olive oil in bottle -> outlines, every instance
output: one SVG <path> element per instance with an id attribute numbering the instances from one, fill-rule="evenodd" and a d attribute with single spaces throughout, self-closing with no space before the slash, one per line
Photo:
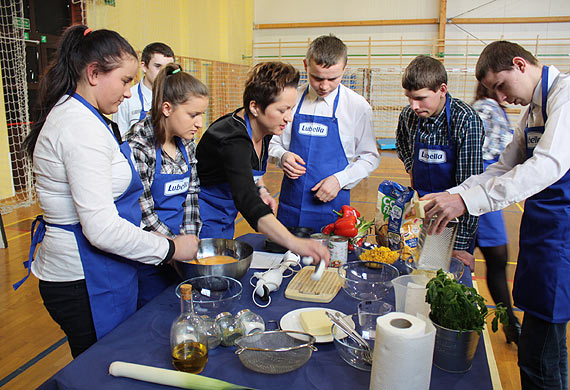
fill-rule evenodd
<path id="1" fill-rule="evenodd" d="M 181 301 L 181 314 L 174 320 L 170 334 L 171 353 L 174 367 L 178 370 L 196 374 L 201 372 L 205 366 L 208 359 L 207 339 L 202 319 L 194 313 L 192 298 L 192 286 L 189 284 L 184 284 L 180 287 Z"/>
<path id="2" fill-rule="evenodd" d="M 194 342 L 184 342 L 184 343 L 177 345 L 172 352 L 172 357 L 173 365 L 177 370 L 196 374 L 200 373 L 206 365 L 208 358 L 208 351 L 206 346 L 202 344 Z"/>

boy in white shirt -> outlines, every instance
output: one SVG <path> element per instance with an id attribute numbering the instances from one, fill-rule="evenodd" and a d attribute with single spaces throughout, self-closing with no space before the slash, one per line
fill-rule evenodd
<path id="1" fill-rule="evenodd" d="M 513 288 L 514 304 L 525 311 L 518 347 L 518 361 L 523 389 L 568 389 L 568 356 L 566 344 L 566 330 L 570 315 L 570 250 L 568 245 L 570 228 L 570 112 L 570 78 L 552 66 L 544 66 L 530 53 L 517 44 L 505 41 L 498 41 L 490 44 L 483 50 L 476 66 L 476 77 L 500 100 L 512 104 L 529 105 L 523 112 L 512 141 L 505 149 L 496 163 L 488 167 L 483 174 L 472 176 L 460 185 L 444 192 L 426 195 L 424 199 L 435 199 L 425 207 L 426 219 L 437 215 L 437 222 L 430 232 L 441 232 L 450 219 L 466 213 L 477 215 L 503 208 L 526 199 L 520 230 L 519 253 Z"/>
<path id="2" fill-rule="evenodd" d="M 347 49 L 344 43 L 333 35 L 317 37 L 310 45 L 304 63 L 309 82 L 299 88 L 293 121 L 285 129 L 281 136 L 272 138 L 269 148 L 269 155 L 284 172 L 277 216 L 284 225 L 290 227 L 311 227 L 316 231 L 337 219 L 332 210 L 340 210 L 342 206 L 350 204 L 350 190 L 377 167 L 380 160 L 373 128 L 373 112 L 365 98 L 341 84 L 347 61 Z"/>
<path id="3" fill-rule="evenodd" d="M 118 112 L 113 115 L 113 121 L 118 124 L 121 135 L 124 135 L 130 128 L 134 124 L 144 119 L 152 104 L 152 87 L 155 79 L 158 73 L 163 66 L 174 61 L 174 54 L 171 48 L 166 44 L 159 42 L 155 42 L 146 46 L 143 50 L 141 57 L 141 67 L 144 73 L 143 79 L 137 84 L 130 88 L 131 97 L 123 101 L 119 106 Z"/>

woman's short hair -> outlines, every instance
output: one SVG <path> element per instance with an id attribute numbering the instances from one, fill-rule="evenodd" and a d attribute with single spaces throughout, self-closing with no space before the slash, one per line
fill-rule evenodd
<path id="1" fill-rule="evenodd" d="M 263 112 L 267 106 L 276 101 L 278 95 L 287 87 L 297 88 L 300 76 L 299 71 L 289 64 L 278 62 L 264 62 L 256 65 L 248 72 L 243 95 L 243 102 L 246 112 L 250 115 L 249 106 L 251 101 L 255 101 L 257 105 Z"/>

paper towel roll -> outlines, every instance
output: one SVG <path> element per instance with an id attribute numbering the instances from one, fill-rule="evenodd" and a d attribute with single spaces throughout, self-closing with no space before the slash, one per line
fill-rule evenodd
<path id="1" fill-rule="evenodd" d="M 430 307 L 425 299 L 427 291 L 425 284 L 418 284 L 411 282 L 407 285 L 405 301 L 405 313 L 410 314 L 416 316 L 418 313 L 424 316 L 428 316 L 430 311 Z"/>
<path id="2" fill-rule="evenodd" d="M 409 314 L 397 312 L 393 312 L 377 318 L 376 337 L 374 350 L 370 386 L 370 390 L 420 390 L 429 389 L 435 338 L 435 329 L 429 320 L 424 317 L 419 318 Z"/>

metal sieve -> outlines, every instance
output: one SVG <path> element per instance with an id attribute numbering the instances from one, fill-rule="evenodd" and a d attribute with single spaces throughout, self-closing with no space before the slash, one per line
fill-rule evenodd
<path id="1" fill-rule="evenodd" d="M 312 352 L 318 349 L 313 345 L 315 341 L 315 337 L 306 333 L 294 331 L 282 331 L 266 331 L 240 337 L 235 343 L 237 347 L 235 353 L 246 368 L 258 372 L 268 374 L 280 374 L 289 372 L 301 367 L 308 361 L 312 354 Z"/>

